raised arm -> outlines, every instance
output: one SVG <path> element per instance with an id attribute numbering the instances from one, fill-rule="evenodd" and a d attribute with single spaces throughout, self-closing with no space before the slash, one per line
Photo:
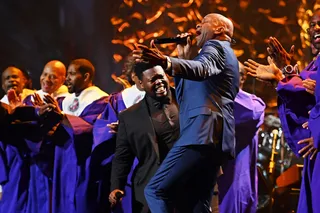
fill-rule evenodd
<path id="1" fill-rule="evenodd" d="M 178 59 L 174 58 L 167 57 L 161 53 L 158 49 L 154 48 L 149 48 L 143 45 L 136 45 L 139 49 L 133 51 L 133 58 L 138 62 L 150 63 L 154 65 L 154 66 L 159 65 L 163 67 L 169 75 L 183 78 L 191 80 L 201 81 L 206 79 L 211 76 L 219 74 L 224 68 L 225 64 L 225 53 L 221 45 L 217 41 L 209 40 L 203 47 L 199 55 L 193 60 Z"/>
<path id="2" fill-rule="evenodd" d="M 169 58 L 172 64 L 171 67 L 172 71 L 168 73 L 175 76 L 191 80 L 195 80 L 199 81 L 204 80 L 213 75 L 217 75 L 224 69 L 225 63 L 225 53 L 222 47 L 218 42 L 214 41 L 208 41 L 203 47 L 199 55 L 193 60 L 189 60 L 173 58 Z"/>

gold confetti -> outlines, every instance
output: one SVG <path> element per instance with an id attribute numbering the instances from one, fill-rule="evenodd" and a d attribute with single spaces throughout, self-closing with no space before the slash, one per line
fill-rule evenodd
<path id="1" fill-rule="evenodd" d="M 121 61 L 123 57 L 119 54 L 113 54 L 113 59 L 114 57 L 115 62 L 117 62 L 117 63 Z"/>
<path id="2" fill-rule="evenodd" d="M 275 18 L 268 15 L 267 14 L 267 18 L 272 22 L 277 23 L 283 25 L 286 23 L 287 19 L 287 17 L 286 16 L 281 18 Z"/>
<path id="3" fill-rule="evenodd" d="M 131 25 L 127 22 L 123 23 L 118 29 L 118 32 L 122 32 L 124 28 L 128 27 Z"/>
<path id="4" fill-rule="evenodd" d="M 184 3 L 180 6 L 187 8 L 185 7 L 190 7 L 194 1 L 195 0 L 189 0 L 189 2 L 188 3 Z"/>
<path id="5" fill-rule="evenodd" d="M 123 19 L 114 17 L 112 17 L 111 20 L 111 24 L 113 25 L 117 25 L 122 23 L 123 21 Z"/>
<path id="6" fill-rule="evenodd" d="M 124 0 L 124 3 L 130 7 L 134 6 L 133 5 L 133 1 L 131 0 Z"/>
<path id="7" fill-rule="evenodd" d="M 132 14 L 131 17 L 131 18 L 135 18 L 141 20 L 143 19 L 143 17 L 141 13 L 136 12 Z"/>
<path id="8" fill-rule="evenodd" d="M 160 7 L 160 8 L 154 16 L 146 20 L 146 24 L 150 24 L 159 18 L 165 10 L 165 7 Z"/>

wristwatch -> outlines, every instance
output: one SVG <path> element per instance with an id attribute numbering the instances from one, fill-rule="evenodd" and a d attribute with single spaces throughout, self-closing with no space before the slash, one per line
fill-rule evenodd
<path id="1" fill-rule="evenodd" d="M 293 66 L 289 64 L 290 65 L 286 65 L 282 70 L 282 73 L 285 74 L 293 74 L 295 71 L 295 67 L 298 65 Z"/>

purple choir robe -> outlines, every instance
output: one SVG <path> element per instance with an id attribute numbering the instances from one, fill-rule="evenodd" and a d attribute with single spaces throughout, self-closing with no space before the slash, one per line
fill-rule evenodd
<path id="1" fill-rule="evenodd" d="M 44 169 L 48 168 L 42 166 L 42 162 L 46 162 L 47 155 L 46 157 L 40 149 L 40 145 L 38 142 L 42 137 L 42 130 L 36 120 L 30 123 L 21 125 L 20 129 L 16 129 L 12 132 L 6 133 L 12 136 L 4 141 L 0 142 L 0 182 L 3 187 L 3 197 L 0 203 L 0 212 L 17 213 L 15 212 L 32 213 L 44 213 L 49 212 L 50 206 L 50 188 L 49 177 Z M 55 120 L 54 123 L 60 122 L 59 120 Z M 21 134 L 16 134 L 18 132 Z"/>
<path id="2" fill-rule="evenodd" d="M 315 105 L 315 97 L 312 95 L 306 92 L 306 90 L 302 85 L 302 80 L 309 78 L 311 79 L 315 79 L 318 65 L 313 61 L 298 75 L 292 75 L 282 80 L 277 86 L 278 100 L 278 111 L 285 139 L 292 150 L 297 156 L 301 155 L 297 152 L 306 145 L 304 144 L 297 145 L 297 142 L 303 139 L 312 137 L 310 129 L 304 129 L 301 125 L 310 119 L 308 113 Z M 318 202 L 319 191 L 318 184 L 320 175 L 317 174 L 319 170 L 314 170 L 315 165 L 319 164 L 319 155 L 318 153 L 314 160 L 310 160 L 309 157 L 304 159 L 304 166 L 297 213 L 315 213 L 320 211 L 320 202 Z"/>
<path id="3" fill-rule="evenodd" d="M 15 138 L 13 140 L 22 144 L 20 145 L 15 145 L 5 142 L 0 142 L 0 182 L 3 188 L 3 196 L 0 202 L 0 212 L 13 213 L 43 213 L 49 212 L 49 181 L 47 177 L 36 164 L 37 159 L 30 149 L 24 145 L 24 138 L 19 139 Z"/>
<path id="4" fill-rule="evenodd" d="M 309 126 L 312 135 L 314 139 L 314 143 L 316 148 L 320 149 L 320 116 L 320 73 L 318 69 L 315 79 L 316 81 L 315 97 L 316 99 L 316 104 L 312 109 L 310 113 Z M 320 67 L 320 58 L 318 55 L 317 59 L 316 64 L 319 69 Z"/>
<path id="5" fill-rule="evenodd" d="M 264 119 L 265 103 L 259 98 L 242 90 L 240 90 L 236 97 L 234 111 L 236 134 L 236 158 L 227 162 L 223 167 L 223 175 L 220 176 L 218 180 L 219 196 L 219 206 L 220 212 L 227 213 L 255 213 L 257 205 L 257 170 L 256 166 L 258 150 L 257 132 Z"/>
<path id="6" fill-rule="evenodd" d="M 310 113 L 309 124 L 309 128 L 311 132 L 311 134 L 314 140 L 314 145 L 319 151 L 320 149 L 320 116 L 319 118 L 320 112 L 320 70 L 319 72 L 320 66 L 320 57 L 318 56 L 316 61 L 316 65 L 318 69 L 316 75 L 315 79 L 316 81 L 315 96 L 316 100 L 316 104 L 312 109 Z M 320 192 L 319 194 L 320 184 L 319 176 L 320 178 L 320 173 L 319 169 L 316 169 L 312 171 L 312 176 L 309 177 L 310 186 L 309 191 L 309 195 L 311 190 L 311 196 L 308 197 L 311 198 L 311 203 L 309 198 L 308 202 L 309 200 L 309 205 L 311 204 L 313 213 L 314 212 L 320 212 L 320 206 L 319 201 L 318 203 Z M 313 163 L 313 167 L 315 168 L 319 168 L 320 166 L 320 159 L 319 152 L 317 153 L 316 158 Z M 299 205 L 299 209 L 302 209 L 303 207 Z"/>
<path id="7" fill-rule="evenodd" d="M 102 97 L 85 107 L 79 117 L 70 115 L 66 115 L 70 125 L 61 124 L 55 134 L 56 136 L 53 140 L 55 145 L 52 196 L 52 213 L 60 213 L 64 212 L 73 213 L 84 213 L 99 212 L 98 199 L 99 199 L 98 188 L 98 183 L 94 182 L 95 178 L 92 175 L 94 171 L 92 170 L 91 159 L 95 157 L 92 154 L 92 150 L 94 146 L 93 126 L 98 116 L 103 112 L 107 105 L 107 97 Z"/>
<path id="8" fill-rule="evenodd" d="M 118 120 L 118 114 L 127 108 L 125 104 L 122 96 L 122 92 L 114 93 L 114 94 L 110 95 L 108 104 L 105 110 L 97 120 L 94 125 L 94 149 L 104 143 L 106 147 L 104 149 L 107 154 L 103 160 L 103 163 L 101 163 L 102 168 L 103 167 L 111 166 L 111 163 L 114 156 L 115 147 L 116 141 L 115 137 L 116 135 L 109 133 L 109 129 L 106 125 Z M 125 188 L 125 195 L 122 200 L 121 205 L 117 205 L 112 212 L 115 213 L 132 213 L 132 198 L 131 179 L 133 172 L 138 163 L 137 157 L 135 159 L 127 179 L 127 184 Z M 104 172 L 104 176 L 102 179 L 105 183 L 106 181 L 110 184 L 110 174 L 108 172 L 112 172 L 109 170 L 106 172 Z M 107 200 L 110 192 L 110 185 L 106 186 L 109 191 L 106 195 L 105 193 L 106 199 L 103 200 Z M 131 94 L 134 96 L 140 94 Z M 108 201 L 104 202 L 110 205 Z M 140 98 L 135 100 L 139 101 Z M 107 190 L 104 188 L 105 192 Z M 112 149 L 112 153 L 110 152 Z"/>

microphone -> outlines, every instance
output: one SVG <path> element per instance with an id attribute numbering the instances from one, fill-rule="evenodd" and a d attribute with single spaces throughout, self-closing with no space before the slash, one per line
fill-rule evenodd
<path id="1" fill-rule="evenodd" d="M 187 44 L 187 38 L 190 37 L 191 41 L 192 39 L 192 35 L 190 35 L 186 37 L 180 38 L 182 37 L 174 37 L 164 38 L 160 38 L 154 39 L 154 44 L 165 44 L 170 43 L 183 44 Z"/>

